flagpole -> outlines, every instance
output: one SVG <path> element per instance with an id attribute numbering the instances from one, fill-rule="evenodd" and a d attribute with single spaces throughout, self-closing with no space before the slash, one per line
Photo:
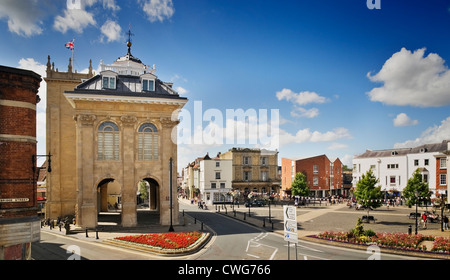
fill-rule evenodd
<path id="1" fill-rule="evenodd" d="M 75 73 L 75 68 L 74 53 L 74 48 L 75 50 L 74 44 L 75 38 L 73 38 L 73 39 L 72 43 L 73 41 L 72 56 L 73 70 Z"/>

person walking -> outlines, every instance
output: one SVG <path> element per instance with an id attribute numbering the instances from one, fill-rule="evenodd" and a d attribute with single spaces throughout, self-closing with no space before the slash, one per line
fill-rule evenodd
<path id="1" fill-rule="evenodd" d="M 424 212 L 422 215 L 423 229 L 427 229 L 427 216 Z"/>

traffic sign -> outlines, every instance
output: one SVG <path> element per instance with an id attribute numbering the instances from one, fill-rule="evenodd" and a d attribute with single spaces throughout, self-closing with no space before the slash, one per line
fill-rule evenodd
<path id="1" fill-rule="evenodd" d="M 283 206 L 284 218 L 284 240 L 290 242 L 297 244 L 298 242 L 297 226 L 297 222 L 296 207 L 294 206 L 285 206 L 287 205 Z"/>

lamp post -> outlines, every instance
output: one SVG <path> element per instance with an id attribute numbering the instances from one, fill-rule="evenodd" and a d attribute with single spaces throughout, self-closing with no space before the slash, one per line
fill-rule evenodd
<path id="1" fill-rule="evenodd" d="M 170 223 L 169 232 L 173 232 L 174 230 L 172 222 L 172 185 L 172 171 L 173 161 L 172 156 L 169 161 L 169 200 L 170 206 L 169 204 L 170 212 Z"/>
<path id="2" fill-rule="evenodd" d="M 415 215 L 415 235 L 419 234 L 418 233 L 418 225 L 417 212 L 418 196 L 418 192 L 416 191 L 414 192 L 415 196 L 415 202 L 416 206 Z"/>

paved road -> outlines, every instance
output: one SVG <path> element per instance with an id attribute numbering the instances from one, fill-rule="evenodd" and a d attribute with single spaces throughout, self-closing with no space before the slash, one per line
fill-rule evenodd
<path id="1" fill-rule="evenodd" d="M 384 254 L 378 256 L 375 251 L 368 252 L 318 244 L 300 240 L 297 247 L 291 244 L 290 250 L 279 231 L 271 232 L 261 227 L 256 227 L 235 219 L 229 215 L 217 214 L 214 210 L 206 211 L 186 203 L 180 203 L 180 208 L 186 212 L 186 217 L 191 216 L 198 219 L 198 223 L 194 225 L 182 225 L 174 227 L 179 231 L 191 230 L 199 230 L 201 221 L 206 225 L 204 229 L 211 229 L 214 235 L 208 245 L 198 252 L 192 255 L 169 258 L 180 260 L 285 260 L 289 259 L 310 260 L 364 260 L 372 258 L 387 260 L 412 259 L 408 257 Z M 101 260 L 140 260 L 167 259 L 147 253 L 130 250 L 120 249 L 103 243 L 92 237 L 86 238 L 79 234 L 77 238 L 41 230 L 41 241 L 32 244 L 32 258 L 39 260 L 57 260 L 78 259 Z M 341 207 L 329 209 L 300 209 L 298 217 L 300 227 L 299 234 L 316 230 L 333 229 L 340 226 L 345 230 L 354 226 L 356 215 L 363 214 Z M 384 216 L 379 216 L 383 222 L 377 222 L 377 226 L 393 228 L 397 226 L 404 228 L 409 221 L 403 213 L 391 212 L 386 212 Z M 114 232 L 103 232 L 99 235 L 104 238 L 110 238 L 116 235 L 122 235 L 126 233 Z M 278 220 L 282 207 L 272 209 L 273 218 Z M 143 230 L 167 230 L 166 227 L 153 227 L 149 226 L 139 228 Z M 267 209 L 252 209 L 252 217 L 258 211 L 267 212 Z M 186 223 L 194 223 L 189 217 Z M 150 215 L 152 221 L 157 218 Z"/>
<path id="2" fill-rule="evenodd" d="M 192 256 L 188 259 L 205 260 L 298 260 L 364 260 L 371 259 L 394 260 L 417 259 L 406 256 L 401 256 L 386 254 L 378 254 L 376 248 L 368 252 L 363 250 L 356 250 L 319 244 L 311 242 L 300 240 L 296 248 L 292 243 L 288 253 L 288 246 L 282 235 L 264 230 L 242 222 L 230 217 L 209 211 L 199 210 L 193 206 L 180 204 L 180 209 L 184 209 L 185 213 L 208 225 L 215 234 L 211 244 L 198 253 Z"/>

